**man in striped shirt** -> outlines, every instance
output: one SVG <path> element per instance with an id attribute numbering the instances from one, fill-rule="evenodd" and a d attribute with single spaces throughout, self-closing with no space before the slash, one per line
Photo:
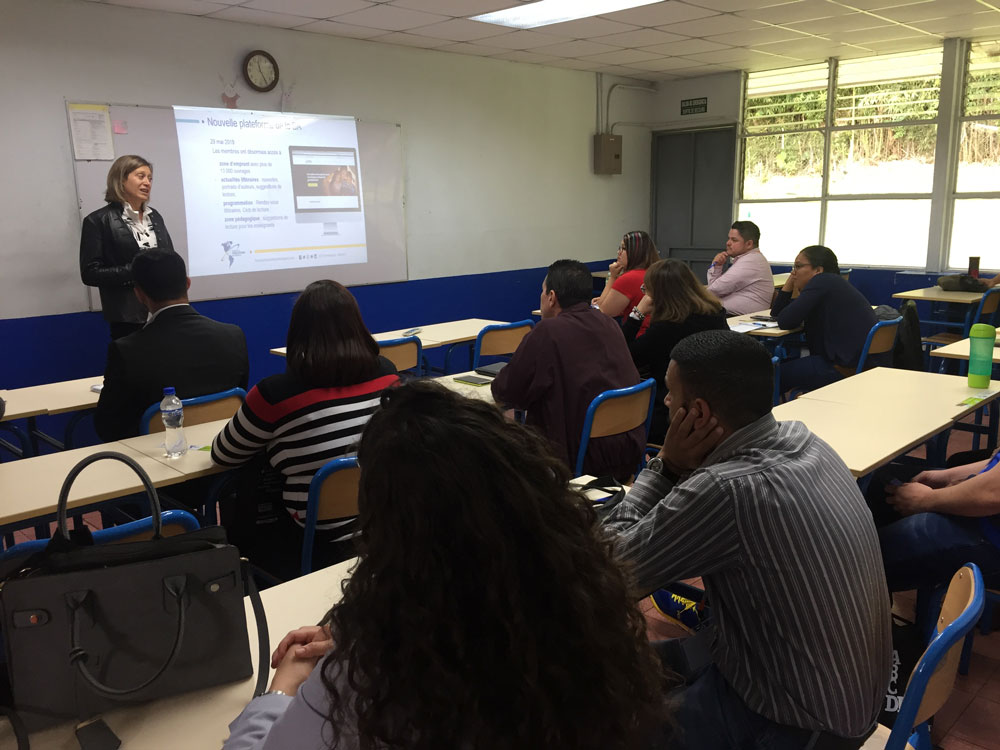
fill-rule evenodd
<path id="1" fill-rule="evenodd" d="M 693 675 L 678 695 L 676 748 L 858 748 L 873 727 L 888 683 L 891 653 L 889 601 L 878 541 L 869 510 L 846 466 L 830 447 L 798 422 L 777 423 L 771 414 L 772 365 L 767 351 L 750 337 L 728 331 L 708 331 L 685 338 L 674 348 L 666 379 L 671 422 L 662 450 L 639 475 L 631 491 L 604 522 L 616 534 L 619 554 L 633 569 L 641 592 L 647 593 L 679 579 L 702 576 L 714 623 L 710 665 Z"/>

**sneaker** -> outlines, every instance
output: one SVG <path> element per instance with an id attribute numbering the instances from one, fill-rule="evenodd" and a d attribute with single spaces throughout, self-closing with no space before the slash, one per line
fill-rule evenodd
<path id="1" fill-rule="evenodd" d="M 691 633 L 699 630 L 702 624 L 701 618 L 704 605 L 673 593 L 666 589 L 659 589 L 650 596 L 651 601 L 658 612 L 671 622 L 676 624 Z"/>

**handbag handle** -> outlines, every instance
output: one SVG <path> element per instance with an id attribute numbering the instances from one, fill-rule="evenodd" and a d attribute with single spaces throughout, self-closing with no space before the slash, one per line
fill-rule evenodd
<path id="1" fill-rule="evenodd" d="M 154 538 L 160 538 L 162 529 L 161 510 L 157 492 L 145 470 L 132 458 L 119 452 L 109 451 L 100 451 L 84 458 L 72 468 L 64 481 L 59 493 L 57 515 L 58 533 L 64 538 L 68 540 L 69 536 L 67 525 L 67 502 L 70 489 L 77 476 L 89 465 L 103 459 L 112 459 L 120 461 L 131 467 L 139 477 L 145 489 L 150 505 Z"/>
<path id="2" fill-rule="evenodd" d="M 65 595 L 70 608 L 71 620 L 71 634 L 70 663 L 75 665 L 80 674 L 93 689 L 105 695 L 113 697 L 124 697 L 141 691 L 149 686 L 164 674 L 173 664 L 179 653 L 184 634 L 186 605 L 185 601 L 186 577 L 182 575 L 166 577 L 163 582 L 167 593 L 177 601 L 177 620 L 176 635 L 167 660 L 152 676 L 137 686 L 130 688 L 113 688 L 101 682 L 86 667 L 88 655 L 79 642 L 78 611 L 90 596 L 90 591 L 74 592 Z"/>

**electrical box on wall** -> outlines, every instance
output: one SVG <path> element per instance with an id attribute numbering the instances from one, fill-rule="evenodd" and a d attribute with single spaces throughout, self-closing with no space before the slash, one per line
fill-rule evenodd
<path id="1" fill-rule="evenodd" d="M 622 174 L 622 136 L 609 134 L 594 134 L 594 174 Z"/>

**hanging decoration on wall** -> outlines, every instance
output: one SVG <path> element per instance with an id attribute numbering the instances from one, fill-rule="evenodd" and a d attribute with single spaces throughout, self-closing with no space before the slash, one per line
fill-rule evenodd
<path id="1" fill-rule="evenodd" d="M 229 82 L 227 82 L 226 78 L 219 74 L 219 78 L 224 87 L 221 95 L 221 99 L 225 107 L 232 109 L 237 108 L 237 102 L 240 96 L 236 89 L 236 78 Z"/>
<path id="2" fill-rule="evenodd" d="M 283 113 L 291 110 L 291 106 L 292 94 L 296 85 L 293 83 L 287 86 L 283 82 L 281 85 L 280 110 Z"/>

